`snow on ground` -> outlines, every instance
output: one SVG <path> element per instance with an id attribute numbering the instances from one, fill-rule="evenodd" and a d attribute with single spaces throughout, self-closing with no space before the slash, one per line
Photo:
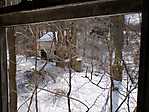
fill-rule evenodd
<path id="1" fill-rule="evenodd" d="M 71 102 L 71 106 L 72 112 L 86 112 L 87 109 L 85 105 L 86 105 L 90 108 L 90 112 L 109 112 L 109 110 L 104 110 L 108 95 L 109 95 L 110 79 L 108 74 L 103 75 L 103 73 L 102 72 L 97 75 L 98 76 L 93 75 L 93 82 L 91 83 L 88 78 L 85 78 L 86 72 L 85 71 L 80 73 L 76 72 L 72 72 L 72 83 L 71 98 L 72 96 Z M 67 98 L 62 96 L 57 95 L 40 89 L 41 88 L 58 93 L 64 95 L 65 97 L 68 91 L 68 83 L 69 73 L 67 69 L 62 69 L 57 67 L 52 63 L 48 62 L 45 68 L 45 72 L 46 71 L 51 75 L 52 75 L 56 82 L 55 83 L 51 77 L 52 76 L 46 76 L 45 80 L 38 90 L 38 100 L 39 112 L 68 112 L 67 102 Z M 27 78 L 29 78 L 28 76 L 26 79 L 24 72 L 28 71 L 29 74 L 31 72 L 30 71 L 34 69 L 35 62 L 35 58 L 30 58 L 26 61 L 25 57 L 23 56 L 17 56 L 17 76 L 18 98 L 18 108 L 19 108 L 18 112 L 27 112 L 28 107 L 33 90 L 30 86 L 31 85 Z M 135 89 L 131 95 L 130 101 L 130 105 L 131 109 L 134 109 L 136 102 L 134 102 L 136 99 L 137 94 L 137 90 Z M 40 69 L 45 63 L 45 61 L 39 59 L 38 62 L 38 69 Z M 127 112 L 127 106 L 124 102 L 124 107 L 123 105 L 120 111 L 121 112 Z M 35 101 L 33 101 L 31 108 L 32 112 L 35 112 Z M 123 101 L 124 97 L 124 96 L 121 95 L 119 104 Z M 101 82 L 99 83 L 99 87 L 93 84 L 94 83 L 97 83 L 99 82 L 101 78 L 102 78 Z M 122 85 L 126 85 L 126 81 L 122 81 Z M 90 77 L 90 73 L 87 73 L 87 77 L 88 76 Z M 125 91 L 124 87 L 122 87 L 122 91 Z M 24 102 L 28 99 L 29 99 L 25 104 Z M 83 104 L 79 102 L 83 102 L 85 104 Z M 109 103 L 108 101 L 107 104 Z"/>

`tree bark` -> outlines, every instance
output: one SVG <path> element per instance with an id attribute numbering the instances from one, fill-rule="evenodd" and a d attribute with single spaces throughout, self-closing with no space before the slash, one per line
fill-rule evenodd
<path id="1" fill-rule="evenodd" d="M 14 28 L 12 27 L 10 28 L 8 28 L 7 33 L 8 37 L 8 41 L 9 57 L 9 91 L 10 103 L 9 107 L 11 111 L 12 112 L 17 112 L 17 95 L 16 80 L 16 55 L 15 42 L 16 36 L 15 38 L 14 32 Z"/>
<path id="2" fill-rule="evenodd" d="M 8 112 L 8 87 L 7 72 L 7 54 L 6 39 L 6 29 L 4 27 L 0 27 L 0 112 Z"/>
<path id="3" fill-rule="evenodd" d="M 117 109 L 119 101 L 119 94 L 118 90 L 119 91 L 121 87 L 122 75 L 123 68 L 122 65 L 122 60 L 121 62 L 122 57 L 123 41 L 123 28 L 124 20 L 124 16 L 113 16 L 115 17 L 111 17 L 112 27 L 111 35 L 113 40 L 113 45 L 115 56 L 114 62 L 111 67 L 112 75 L 113 85 L 112 90 L 113 88 L 112 93 L 112 112 L 115 112 L 116 108 Z"/>

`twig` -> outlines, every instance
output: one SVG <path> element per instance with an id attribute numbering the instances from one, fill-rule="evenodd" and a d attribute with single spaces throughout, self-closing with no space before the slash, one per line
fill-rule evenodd
<path id="1" fill-rule="evenodd" d="M 56 95 L 62 96 L 66 98 L 68 97 L 65 95 L 54 92 L 43 88 L 39 88 L 37 89 L 43 90 Z M 78 102 L 83 105 L 88 109 L 89 107 L 83 102 L 76 98 L 70 97 L 69 96 L 70 99 Z"/>
<path id="2" fill-rule="evenodd" d="M 38 85 L 36 85 L 35 90 L 36 90 L 35 93 L 35 104 L 36 112 L 38 112 L 38 95 L 37 97 L 38 93 L 38 90 L 37 92 Z"/>
<path id="3" fill-rule="evenodd" d="M 30 110 L 33 98 L 34 95 L 36 91 L 36 88 L 35 88 L 30 99 L 30 101 L 27 112 L 31 111 Z"/>
<path id="4" fill-rule="evenodd" d="M 69 89 L 67 94 L 68 106 L 68 112 L 71 112 L 71 107 L 70 104 L 71 106 L 70 101 L 70 97 L 72 85 L 71 82 L 71 76 L 72 74 L 70 62 L 68 65 L 69 69 Z"/>
<path id="5" fill-rule="evenodd" d="M 134 83 L 133 78 L 131 76 L 131 74 L 130 74 L 126 64 L 124 60 L 125 59 L 121 59 L 122 61 L 127 74 L 128 74 L 129 77 L 132 83 L 133 85 Z"/>
<path id="6" fill-rule="evenodd" d="M 91 76 L 91 80 L 92 80 L 94 69 L 93 60 L 92 58 L 91 65 L 91 74 L 90 72 Z"/>
<path id="7" fill-rule="evenodd" d="M 100 96 L 101 95 L 98 95 L 92 105 L 88 108 L 86 112 L 90 112 L 88 111 L 95 105 L 97 101 Z"/>
<path id="8" fill-rule="evenodd" d="M 115 112 L 119 112 L 118 111 L 126 100 L 127 100 L 128 97 L 133 90 L 136 89 L 137 85 L 138 84 L 136 84 L 133 89 L 132 89 L 129 91 L 124 99 L 115 111 Z"/>
<path id="9" fill-rule="evenodd" d="M 83 77 L 82 75 L 83 78 L 87 78 L 89 81 L 90 82 L 94 85 L 100 88 L 101 89 L 105 89 L 103 90 L 108 89 L 110 88 L 107 88 L 99 86 L 99 81 L 97 84 L 94 82 L 88 77 Z"/>

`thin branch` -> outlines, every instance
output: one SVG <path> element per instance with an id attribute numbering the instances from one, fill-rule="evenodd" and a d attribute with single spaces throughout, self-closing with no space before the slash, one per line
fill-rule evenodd
<path id="1" fill-rule="evenodd" d="M 133 87 L 135 88 L 133 88 L 129 91 L 124 99 L 115 111 L 115 112 L 119 112 L 118 111 L 126 100 L 127 100 L 128 96 L 132 93 L 131 92 L 137 88 L 137 84 Z"/>
<path id="2" fill-rule="evenodd" d="M 99 81 L 97 84 L 94 82 L 88 77 L 83 77 L 82 75 L 83 78 L 87 78 L 89 81 L 90 82 L 94 85 L 100 88 L 101 89 L 105 89 L 103 90 L 108 89 L 110 88 L 107 88 L 99 86 Z M 101 78 L 102 78 L 102 77 L 101 76 Z"/>
<path id="3" fill-rule="evenodd" d="M 126 64 L 124 60 L 125 59 L 121 59 L 122 61 L 127 74 L 128 74 L 129 77 L 133 85 L 134 83 L 134 81 L 132 77 L 131 78 L 131 74 L 130 74 Z"/>
<path id="4" fill-rule="evenodd" d="M 70 101 L 70 97 L 72 85 L 71 82 L 72 75 L 71 77 L 72 74 L 70 62 L 68 66 L 69 66 L 69 89 L 67 94 L 68 106 L 68 112 L 71 112 L 71 109 L 70 104 L 71 106 Z"/>
<path id="5" fill-rule="evenodd" d="M 62 96 L 66 98 L 68 97 L 65 95 L 54 92 L 43 88 L 39 88 L 37 89 L 43 90 L 56 95 Z M 90 107 L 86 106 L 88 105 L 76 98 L 70 97 L 69 97 L 70 99 L 78 102 L 83 105 L 88 109 Z"/>
<path id="6" fill-rule="evenodd" d="M 34 95 L 36 91 L 36 88 L 35 88 L 30 99 L 30 101 L 27 112 L 31 111 L 30 110 L 33 98 Z M 19 109 L 18 108 L 18 110 L 19 110 Z"/>

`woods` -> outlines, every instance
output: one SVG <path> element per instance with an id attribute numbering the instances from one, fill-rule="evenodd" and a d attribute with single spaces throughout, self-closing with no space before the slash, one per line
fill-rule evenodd
<path id="1" fill-rule="evenodd" d="M 62 109 L 65 112 L 71 112 L 75 111 L 80 112 L 84 111 L 89 112 L 95 112 L 99 110 L 102 112 L 121 112 L 126 111 L 130 112 L 135 110 L 136 106 L 138 73 L 139 61 L 137 57 L 139 54 L 140 42 L 140 31 L 139 26 L 141 20 L 140 18 L 140 14 L 134 14 L 132 15 L 125 15 L 106 17 L 97 17 L 77 20 L 53 22 L 49 22 L 40 24 L 33 24 L 10 27 L 7 28 L 7 32 L 9 56 L 9 94 L 10 100 L 9 104 L 11 111 L 26 112 L 34 111 L 35 112 L 46 111 L 58 111 Z M 40 38 L 47 40 L 46 42 L 41 42 Z M 47 38 L 51 38 L 50 42 Z M 43 54 L 41 51 L 45 54 L 43 59 Z"/>
<path id="2" fill-rule="evenodd" d="M 29 24 L 9 27 L 0 29 L 1 35 L 5 38 L 1 38 L 1 45 L 8 53 L 8 57 L 5 52 L 0 48 L 1 60 L 1 65 L 0 72 L 4 74 L 0 78 L 7 80 L 7 73 L 2 71 L 7 69 L 7 63 L 8 63 L 8 84 L 2 82 L 3 86 L 8 87 L 8 89 L 1 88 L 3 98 L 7 98 L 7 91 L 8 93 L 8 104 L 5 100 L 4 108 L 9 105 L 9 111 L 16 112 L 40 112 L 44 111 L 59 112 L 59 111 L 66 112 L 94 112 L 98 111 L 105 112 L 121 112 L 126 111 L 128 112 L 135 111 L 137 107 L 137 103 L 138 80 L 140 39 L 141 33 L 140 29 L 141 19 L 141 14 L 130 14 L 126 15 L 121 15 L 105 17 L 94 17 L 90 18 L 73 20 L 48 22 L 36 24 Z M 17 12 L 14 14 L 0 16 L 0 21 L 4 25 L 18 24 L 34 22 L 41 22 L 47 18 L 51 21 L 54 20 L 65 19 L 67 15 L 60 14 L 51 16 L 54 11 L 62 10 L 62 12 L 69 9 L 76 14 L 70 13 L 67 19 L 78 18 L 82 17 L 84 11 L 88 11 L 87 16 L 94 16 L 102 14 L 109 14 L 108 9 L 104 13 L 100 12 L 97 13 L 97 10 L 103 9 L 105 5 L 100 8 L 101 4 L 91 2 L 87 9 L 87 4 L 83 4 L 72 6 L 61 7 L 58 9 L 51 9 L 47 8 L 48 11 L 42 10 L 41 11 L 37 10 L 31 15 L 27 21 L 19 18 L 17 22 L 12 18 L 8 23 L 6 17 L 13 18 L 21 16 L 25 14 L 24 19 L 30 12 Z M 17 4 L 21 1 L 7 1 L 7 5 Z M 79 11 L 77 16 L 75 8 L 76 6 L 81 9 L 85 6 L 85 9 Z M 3 60 L 5 56 L 8 58 L 8 62 L 4 62 Z M 37 14 L 44 14 L 35 20 Z M 108 2 L 107 6 L 114 3 L 112 2 Z M 123 2 L 125 7 L 127 2 Z M 96 6 L 94 10 L 91 6 Z M 47 40 L 42 41 L 42 37 Z M 121 9 L 122 12 L 127 10 L 127 7 L 126 10 Z M 112 13 L 117 13 L 117 11 L 113 11 Z M 139 5 L 134 4 L 134 7 Z M 48 14 L 48 17 L 44 16 Z M 131 11 L 135 11 L 135 9 Z"/>

